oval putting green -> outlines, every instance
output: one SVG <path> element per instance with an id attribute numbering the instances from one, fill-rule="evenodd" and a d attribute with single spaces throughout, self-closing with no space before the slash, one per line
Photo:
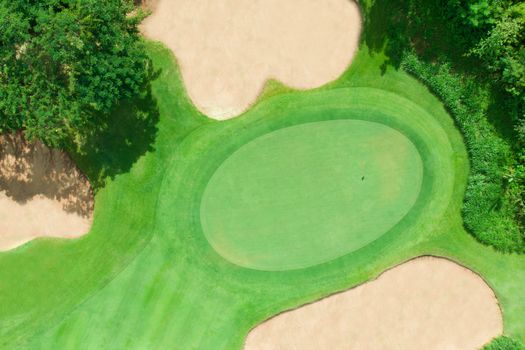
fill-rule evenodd
<path id="1" fill-rule="evenodd" d="M 335 258 L 363 247 L 387 232 L 406 215 L 415 202 L 420 191 L 423 175 L 422 161 L 417 149 L 408 138 L 398 131 L 380 123 L 350 119 L 304 123 L 270 132 L 251 141 L 241 147 L 225 160 L 212 175 L 204 191 L 200 211 L 201 225 L 207 240 L 221 256 L 240 266 L 263 270 L 284 270 L 312 266 Z"/>

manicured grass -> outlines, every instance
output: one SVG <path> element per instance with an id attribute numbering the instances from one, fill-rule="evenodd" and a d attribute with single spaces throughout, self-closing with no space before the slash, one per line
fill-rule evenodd
<path id="1" fill-rule="evenodd" d="M 415 203 L 421 188 L 423 166 L 417 148 L 400 132 L 383 124 L 350 118 L 370 118 L 373 111 L 363 116 L 360 108 L 338 106 L 337 110 L 324 109 L 322 114 L 295 117 L 296 120 L 317 118 L 328 119 L 324 121 L 304 123 L 270 132 L 247 143 L 230 155 L 217 169 L 206 186 L 200 208 L 200 218 L 204 233 L 216 251 L 225 258 L 238 265 L 263 270 L 282 270 L 312 266 L 359 249 L 384 234 L 403 218 Z M 274 118 L 287 118 L 291 113 L 302 114 L 306 111 L 299 107 Z M 401 118 L 406 109 L 399 108 L 399 121 L 403 122 L 422 117 Z M 163 196 L 169 195 L 171 189 L 164 187 Z M 378 114 L 377 119 L 394 118 Z M 220 154 L 215 146 L 211 156 Z"/>
<path id="2" fill-rule="evenodd" d="M 480 273 L 497 293 L 503 312 L 506 333 L 525 340 L 525 256 L 501 254 L 477 242 L 463 230 L 460 213 L 468 168 L 468 160 L 460 135 L 439 100 L 414 79 L 401 71 L 382 67 L 385 57 L 371 54 L 363 45 L 350 69 L 337 81 L 314 92 L 293 92 L 275 83 L 267 89 L 260 103 L 242 117 L 226 122 L 214 122 L 203 117 L 188 102 L 172 55 L 159 44 L 147 44 L 160 77 L 153 83 L 153 99 L 149 102 L 158 105 L 158 123 L 144 129 L 155 132 L 153 137 L 127 138 L 126 128 L 134 129 L 122 113 L 115 132 L 104 136 L 96 146 L 114 145 L 118 139 L 125 140 L 116 148 L 98 149 L 80 159 L 80 164 L 94 178 L 100 173 L 113 175 L 113 179 L 97 193 L 94 225 L 89 235 L 75 241 L 39 240 L 14 251 L 0 254 L 0 348 L 11 349 L 239 349 L 248 331 L 263 320 L 277 313 L 351 287 L 375 277 L 386 268 L 423 254 L 446 256 Z M 201 228 L 201 199 L 210 178 L 231 154 L 253 140 L 274 131 L 300 124 L 356 117 L 362 120 L 377 122 L 399 131 L 416 146 L 424 167 L 420 194 L 407 215 L 389 231 L 364 247 L 314 266 L 284 271 L 266 271 L 243 268 L 221 257 L 210 245 Z M 151 140 L 151 146 L 132 143 Z"/>
<path id="3" fill-rule="evenodd" d="M 248 330 L 271 315 L 353 286 L 375 277 L 386 268 L 421 254 L 436 254 L 454 259 L 480 273 L 495 290 L 502 307 L 506 334 L 525 339 L 525 301 L 523 287 L 525 283 L 525 256 L 500 254 L 476 241 L 462 229 L 460 211 L 468 164 L 461 138 L 440 102 L 419 83 L 402 72 L 389 69 L 382 75 L 383 56 L 370 56 L 364 46 L 349 71 L 338 81 L 316 92 L 290 92 L 276 84 L 267 91 L 268 96 L 243 117 L 227 122 L 213 122 L 204 118 L 189 104 L 171 54 L 159 45 L 149 44 L 150 53 L 161 74 L 153 86 L 159 112 L 155 142 L 138 161 L 100 190 L 97 197 L 94 227 L 89 235 L 76 241 L 41 240 L 0 256 L 0 347 L 10 349 L 140 349 L 149 348 L 206 349 L 240 349 Z M 340 111 L 339 120 L 348 108 L 360 112 L 361 119 L 371 120 L 381 114 L 381 123 L 402 131 L 414 144 L 422 156 L 424 175 L 419 197 L 408 215 L 390 231 L 364 247 L 330 261 L 307 268 L 273 272 L 242 268 L 221 257 L 209 244 L 200 227 L 200 201 L 210 177 L 229 155 L 249 141 L 275 130 L 302 123 L 334 119 L 333 111 Z M 94 169 L 101 163 L 110 168 L 112 158 L 87 157 L 82 159 Z M 306 110 L 310 113 L 285 113 L 292 110 Z M 393 124 L 396 115 L 403 117 Z"/>

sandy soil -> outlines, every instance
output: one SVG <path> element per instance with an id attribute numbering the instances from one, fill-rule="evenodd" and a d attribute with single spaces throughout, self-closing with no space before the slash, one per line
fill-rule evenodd
<path id="1" fill-rule="evenodd" d="M 357 4 L 349 0 L 217 0 L 157 0 L 152 15 L 142 24 L 142 31 L 148 38 L 161 41 L 174 52 L 179 62 L 188 93 L 198 108 L 214 119 L 226 119 L 240 113 L 256 100 L 267 79 L 275 78 L 290 86 L 304 89 L 317 87 L 337 78 L 348 66 L 357 48 L 361 26 L 360 12 Z"/>
<path id="2" fill-rule="evenodd" d="M 494 293 L 478 275 L 465 268 L 445 259 L 422 257 L 396 267 L 384 273 L 376 280 L 347 291 L 280 315 L 263 323 L 249 333 L 245 346 L 245 350 L 278 349 L 286 350 L 358 349 L 400 349 L 473 350 L 478 349 L 493 337 L 502 333 L 502 316 Z"/>
<path id="3" fill-rule="evenodd" d="M 135 4 L 137 5 L 141 5 L 145 10 L 154 11 L 158 2 L 158 0 L 135 0 Z"/>
<path id="4" fill-rule="evenodd" d="M 82 175 L 68 156 L 62 152 L 55 150 L 51 150 L 39 142 L 30 143 L 26 142 L 21 134 L 12 134 L 8 135 L 0 135 L 0 251 L 11 249 L 37 237 L 45 236 L 56 237 L 77 237 L 88 232 L 91 225 L 91 219 L 93 208 L 93 197 L 91 188 L 86 178 Z"/>

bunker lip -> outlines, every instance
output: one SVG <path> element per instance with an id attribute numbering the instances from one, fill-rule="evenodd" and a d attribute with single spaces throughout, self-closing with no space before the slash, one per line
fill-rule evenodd
<path id="1" fill-rule="evenodd" d="M 402 132 L 381 123 L 355 119 L 335 119 L 303 123 L 275 130 L 255 138 L 243 145 L 231 154 L 212 172 L 200 201 L 200 221 L 205 237 L 218 254 L 236 265 L 257 270 L 280 271 L 306 268 L 327 262 L 366 246 L 391 230 L 409 213 L 419 197 L 423 175 L 422 159 L 415 145 Z M 286 158 L 279 160 L 279 154 Z M 274 225 L 280 223 L 277 231 Z"/>
<path id="2" fill-rule="evenodd" d="M 39 237 L 50 237 L 73 238 L 78 237 L 88 232 L 91 225 L 93 208 L 93 194 L 88 180 L 76 167 L 70 157 L 63 152 L 49 149 L 39 141 L 27 142 L 22 133 L 0 135 L 0 251 L 10 250 Z"/>
<path id="3" fill-rule="evenodd" d="M 351 347 L 383 350 L 387 345 L 407 349 L 432 349 L 455 348 L 476 350 L 503 332 L 502 313 L 497 299 L 493 291 L 479 274 L 448 258 L 427 255 L 414 258 L 387 269 L 374 279 L 347 290 L 275 315 L 251 329 L 245 341 L 244 350 L 264 350 L 279 347 L 290 349 L 311 349 L 326 348 L 337 349 Z M 446 295 L 438 291 L 443 288 L 448 287 Z"/>
<path id="4" fill-rule="evenodd" d="M 276 79 L 294 88 L 309 89 L 318 87 L 336 79 L 347 69 L 357 50 L 361 28 L 360 10 L 356 2 L 345 0 L 328 0 L 321 3 L 307 0 L 288 1 L 274 0 L 257 0 L 248 2 L 235 0 L 223 0 L 205 4 L 203 0 L 160 0 L 155 3 L 154 12 L 141 24 L 141 30 L 147 38 L 160 41 L 173 51 L 178 61 L 188 94 L 198 109 L 212 118 L 222 120 L 237 116 L 254 104 L 269 79 Z"/>

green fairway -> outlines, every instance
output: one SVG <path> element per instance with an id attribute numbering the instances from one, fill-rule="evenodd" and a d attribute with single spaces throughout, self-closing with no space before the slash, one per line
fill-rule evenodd
<path id="1" fill-rule="evenodd" d="M 310 266 L 335 258 L 360 248 L 387 232 L 411 209 L 420 190 L 422 177 L 422 164 L 416 147 L 399 132 L 382 124 L 350 119 L 307 123 L 278 130 L 264 135 L 246 144 L 236 151 L 219 167 L 210 180 L 204 193 L 201 206 L 201 221 L 205 235 L 215 249 L 225 258 L 241 266 L 266 270 L 281 270 Z M 349 109 L 345 116 L 358 118 L 359 114 Z M 336 118 L 340 113 L 333 112 Z M 328 109 L 323 115 L 330 114 Z"/>
<path id="2" fill-rule="evenodd" d="M 422 254 L 445 256 L 479 273 L 495 291 L 503 312 L 505 333 L 525 340 L 525 255 L 502 254 L 475 241 L 463 228 L 460 212 L 468 170 L 468 160 L 462 138 L 441 102 L 418 82 L 403 71 L 389 67 L 383 54 L 371 54 L 363 44 L 349 70 L 337 81 L 314 91 L 294 91 L 275 82 L 269 83 L 258 103 L 242 116 L 225 122 L 211 121 L 197 111 L 186 96 L 174 56 L 160 44 L 147 43 L 157 73 L 147 111 L 155 125 L 132 125 L 127 118 L 134 106 L 117 111 L 113 131 L 95 140 L 92 152 L 77 159 L 92 179 L 114 175 L 97 194 L 93 226 L 89 234 L 77 240 L 41 239 L 0 255 L 0 349 L 241 349 L 248 331 L 271 316 L 373 279 L 388 268 Z"/>

